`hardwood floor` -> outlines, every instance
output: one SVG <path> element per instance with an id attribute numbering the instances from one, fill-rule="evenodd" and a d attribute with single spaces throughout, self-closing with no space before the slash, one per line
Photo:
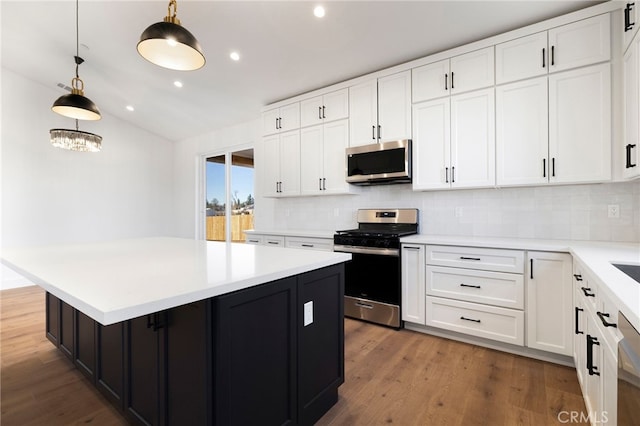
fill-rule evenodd
<path id="1" fill-rule="evenodd" d="M 398 331 L 353 320 L 345 319 L 345 361 L 346 379 L 340 390 L 339 402 L 319 421 L 317 425 L 371 425 L 392 423 L 399 425 L 544 425 L 561 424 L 556 416 L 562 411 L 579 411 L 586 412 L 574 369 L 405 330 Z M 3 426 L 92 424 L 99 425 L 125 425 L 126 421 L 44 336 L 44 291 L 37 286 L 0 291 L 0 422 Z"/>

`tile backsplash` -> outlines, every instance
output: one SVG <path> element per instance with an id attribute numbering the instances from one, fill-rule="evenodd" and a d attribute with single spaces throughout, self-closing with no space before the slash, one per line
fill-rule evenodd
<path id="1" fill-rule="evenodd" d="M 276 199 L 263 199 L 266 209 L 256 208 L 256 229 L 327 230 L 347 229 L 356 226 L 355 214 L 358 208 L 420 208 L 420 232 L 424 234 L 557 239 L 640 242 L 640 179 L 629 182 L 599 184 L 556 186 L 416 192 L 412 191 L 410 185 L 398 185 L 362 187 L 357 195 L 349 195 Z M 608 205 L 618 205 L 620 218 L 608 218 Z"/>

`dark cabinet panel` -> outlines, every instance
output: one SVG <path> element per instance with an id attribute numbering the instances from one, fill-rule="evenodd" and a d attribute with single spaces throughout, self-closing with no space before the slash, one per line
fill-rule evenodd
<path id="1" fill-rule="evenodd" d="M 96 362 L 96 385 L 101 392 L 117 407 L 122 410 L 123 408 L 124 374 L 124 331 L 125 323 L 121 323 L 105 326 L 98 324 L 96 328 L 97 351 Z"/>
<path id="2" fill-rule="evenodd" d="M 296 350 L 297 340 L 295 322 L 296 314 L 296 278 L 289 278 L 215 298 L 215 370 L 214 377 L 216 425 L 273 425 L 296 424 L 296 373 L 297 369 Z"/>
<path id="3" fill-rule="evenodd" d="M 309 272 L 300 276 L 298 298 L 301 309 L 298 325 L 299 335 L 299 375 L 299 423 L 305 425 L 314 424 L 327 410 L 337 402 L 338 388 L 344 381 L 344 323 L 343 319 L 344 277 L 342 265 Z M 305 304 L 312 304 L 312 322 L 305 325 Z"/>
<path id="4" fill-rule="evenodd" d="M 47 292 L 45 301 L 46 307 L 46 322 L 45 326 L 46 332 L 46 336 L 55 346 L 59 346 L 59 327 L 60 319 L 59 321 L 60 311 L 60 300 L 56 297 L 51 294 L 52 293 Z"/>
<path id="5" fill-rule="evenodd" d="M 93 382 L 95 379 L 96 345 L 95 338 L 95 321 L 78 310 L 75 310 L 75 341 L 74 362 L 80 371 Z"/>
<path id="6" fill-rule="evenodd" d="M 163 337 L 163 328 L 160 328 L 159 318 L 162 314 L 151 314 L 127 321 L 126 326 L 125 371 L 125 411 L 135 423 L 147 425 L 158 425 L 161 417 L 161 396 L 164 391 L 160 387 L 161 358 L 164 352 L 160 350 Z"/>
<path id="7" fill-rule="evenodd" d="M 74 308 L 61 300 L 60 303 L 60 324 L 59 345 L 59 349 L 68 357 L 72 360 L 74 359 Z"/>
<path id="8" fill-rule="evenodd" d="M 171 309 L 167 314 L 166 338 L 167 362 L 166 374 L 167 400 L 167 425 L 202 425 L 211 424 L 211 411 L 210 407 L 211 395 L 212 372 L 211 347 L 212 335 L 210 301 L 205 300 Z"/>

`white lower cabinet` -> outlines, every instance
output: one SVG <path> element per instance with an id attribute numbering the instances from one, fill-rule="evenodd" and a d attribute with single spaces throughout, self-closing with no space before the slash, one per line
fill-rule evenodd
<path id="1" fill-rule="evenodd" d="M 567 253 L 537 252 L 529 251 L 527 255 L 527 265 L 528 269 L 527 278 L 527 347 L 569 356 L 573 355 L 573 344 L 572 325 L 574 320 L 572 316 L 573 292 L 571 275 L 572 271 L 572 257 Z"/>
<path id="2" fill-rule="evenodd" d="M 617 312 L 610 312 L 606 310 L 612 306 L 607 298 L 598 287 L 594 279 L 587 274 L 583 265 L 577 264 L 574 269 L 574 361 L 590 421 L 592 425 L 606 424 L 617 425 L 617 375 L 618 369 L 617 346 L 621 336 L 617 329 Z"/>
<path id="3" fill-rule="evenodd" d="M 246 233 L 245 244 L 263 245 L 281 247 L 327 251 L 333 251 L 333 239 L 331 238 L 290 235 L 275 234 L 271 233 L 263 234 L 254 232 Z"/>
<path id="4" fill-rule="evenodd" d="M 425 245 L 403 244 L 401 248 L 401 314 L 402 320 L 423 325 L 425 324 Z"/>

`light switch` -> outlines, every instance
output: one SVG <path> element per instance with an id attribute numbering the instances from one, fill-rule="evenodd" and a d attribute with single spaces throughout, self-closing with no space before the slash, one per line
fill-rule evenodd
<path id="1" fill-rule="evenodd" d="M 304 304 L 304 325 L 305 327 L 313 323 L 313 301 L 310 301 Z"/>

